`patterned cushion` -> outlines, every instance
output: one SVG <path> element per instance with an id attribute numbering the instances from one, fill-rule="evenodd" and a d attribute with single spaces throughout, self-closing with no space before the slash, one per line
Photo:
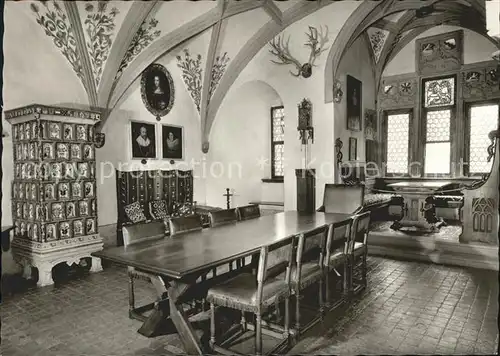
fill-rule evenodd
<path id="1" fill-rule="evenodd" d="M 365 194 L 364 199 L 364 206 L 367 206 L 380 203 L 390 202 L 393 195 L 391 194 Z"/>
<path id="2" fill-rule="evenodd" d="M 125 212 L 129 220 L 133 223 L 137 223 L 142 222 L 147 220 L 145 214 L 144 215 L 144 210 L 140 202 L 137 201 L 124 207 Z"/>
<path id="3" fill-rule="evenodd" d="M 171 216 L 175 217 L 191 215 L 195 213 L 194 212 L 193 205 L 189 202 L 182 203 L 174 202 L 172 206 L 172 212 Z"/>
<path id="4" fill-rule="evenodd" d="M 167 201 L 163 200 L 154 200 L 149 202 L 149 212 L 150 214 L 153 219 L 163 219 L 169 216 Z"/>

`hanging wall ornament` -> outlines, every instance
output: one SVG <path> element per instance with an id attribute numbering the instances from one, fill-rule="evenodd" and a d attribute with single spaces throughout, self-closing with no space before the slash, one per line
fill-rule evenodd
<path id="1" fill-rule="evenodd" d="M 340 103 L 344 94 L 342 90 L 342 85 L 340 81 L 338 80 L 336 80 L 334 86 L 334 92 L 333 90 L 334 98 L 334 102 L 336 103 Z"/>
<path id="2" fill-rule="evenodd" d="M 170 111 L 174 102 L 175 92 L 172 77 L 165 67 L 159 64 L 152 64 L 143 72 L 141 80 L 141 94 L 143 102 L 149 112 L 156 116 L 158 121 Z"/>
<path id="3" fill-rule="evenodd" d="M 297 129 L 300 134 L 300 138 L 302 145 L 306 145 L 310 139 L 314 143 L 314 130 L 312 124 L 312 105 L 311 101 L 307 99 L 303 99 L 298 106 L 298 125 Z"/>

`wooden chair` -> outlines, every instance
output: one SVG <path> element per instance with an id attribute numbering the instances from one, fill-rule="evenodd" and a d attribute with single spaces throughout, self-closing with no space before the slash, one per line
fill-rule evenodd
<path id="1" fill-rule="evenodd" d="M 350 232 L 352 225 L 352 219 L 334 224 L 329 225 L 328 235 L 326 243 L 323 262 L 324 266 L 325 284 L 326 293 L 324 306 L 320 309 L 323 315 L 325 306 L 329 308 L 334 309 L 344 302 L 347 298 L 348 295 L 349 281 L 348 258 L 347 257 L 350 239 Z M 342 283 L 342 297 L 337 302 L 332 305 L 330 295 L 329 277 L 331 272 L 334 272 L 339 278 L 341 275 L 336 268 L 343 266 Z"/>
<path id="2" fill-rule="evenodd" d="M 367 210 L 367 212 L 354 216 L 352 226 L 352 230 L 348 252 L 349 268 L 349 293 L 357 293 L 367 287 L 367 241 L 371 216 L 371 212 Z M 354 273 L 357 267 L 356 262 L 361 258 L 361 280 L 354 279 Z"/>
<path id="3" fill-rule="evenodd" d="M 144 223 L 123 227 L 123 236 L 124 248 L 140 242 L 162 238 L 165 236 L 163 231 L 165 231 L 163 222 L 152 222 L 148 223 Z M 129 300 L 129 318 L 145 321 L 146 317 L 142 313 L 153 308 L 154 306 L 154 302 L 137 308 L 135 306 L 134 279 L 139 279 L 151 282 L 151 278 L 157 277 L 147 272 L 142 271 L 133 267 L 128 267 L 128 272 L 129 286 L 128 290 Z"/>
<path id="4" fill-rule="evenodd" d="M 243 221 L 251 219 L 260 217 L 261 215 L 259 206 L 257 205 L 252 204 L 252 205 L 243 206 L 237 208 L 238 217 L 240 221 Z"/>
<path id="5" fill-rule="evenodd" d="M 233 208 L 232 209 L 228 209 L 216 211 L 209 212 L 210 220 L 210 227 L 215 227 L 232 223 L 236 223 L 238 220 L 238 216 L 237 209 Z M 236 268 L 242 268 L 245 264 L 245 258 L 240 259 L 236 260 Z M 233 271 L 234 267 L 233 266 L 233 261 L 229 265 L 229 271 Z"/>
<path id="6" fill-rule="evenodd" d="M 323 259 L 328 232 L 328 226 L 324 226 L 298 236 L 295 263 L 291 271 L 291 292 L 295 295 L 296 303 L 295 323 L 296 335 L 307 330 L 300 330 L 300 301 L 301 299 L 300 292 L 314 283 L 319 282 L 319 301 L 320 309 L 323 305 L 323 278 L 324 274 L 323 267 Z"/>
<path id="7" fill-rule="evenodd" d="M 356 213 L 362 209 L 364 201 L 364 185 L 354 185 L 332 184 L 325 184 L 323 205 L 317 210 L 328 213 L 337 213 L 352 214 Z"/>
<path id="8" fill-rule="evenodd" d="M 202 221 L 200 216 L 196 214 L 192 214 L 194 215 L 190 215 L 184 216 L 171 218 L 169 221 L 170 232 L 170 236 L 173 237 L 190 232 L 202 230 L 203 226 Z"/>
<path id="9" fill-rule="evenodd" d="M 210 304 L 211 312 L 211 332 L 210 345 L 215 352 L 228 353 L 229 351 L 215 344 L 215 305 L 240 310 L 243 314 L 249 312 L 255 315 L 255 325 L 248 325 L 243 317 L 241 327 L 244 332 L 249 327 L 256 332 L 255 347 L 255 354 L 262 355 L 262 331 L 287 340 L 290 334 L 289 329 L 290 274 L 292 263 L 293 237 L 262 248 L 261 247 L 256 276 L 251 273 L 242 273 L 229 280 L 210 288 L 207 294 L 207 300 Z M 277 325 L 272 325 L 273 329 L 282 331 L 280 333 L 262 328 L 263 322 L 262 317 L 263 313 L 277 303 L 285 300 L 285 315 L 284 328 Z M 285 279 L 278 277 L 286 269 Z"/>
<path id="10" fill-rule="evenodd" d="M 209 212 L 210 222 L 210 227 L 215 227 L 226 224 L 230 223 L 234 223 L 238 221 L 238 217 L 237 212 L 235 208 L 231 208 L 233 209 L 228 209 L 216 211 L 213 211 Z"/>

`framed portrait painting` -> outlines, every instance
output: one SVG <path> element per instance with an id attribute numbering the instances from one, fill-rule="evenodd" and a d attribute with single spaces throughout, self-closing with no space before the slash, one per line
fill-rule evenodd
<path id="1" fill-rule="evenodd" d="M 349 138 L 349 142 L 348 157 L 349 161 L 356 161 L 357 159 L 357 139 L 353 137 L 351 137 Z"/>
<path id="2" fill-rule="evenodd" d="M 156 139 L 156 125 L 151 123 L 138 121 L 130 121 L 130 139 L 131 153 L 132 159 L 153 159 L 157 158 Z"/>
<path id="3" fill-rule="evenodd" d="M 362 82 L 353 77 L 347 74 L 346 92 L 347 120 L 347 129 L 353 131 L 361 131 L 362 127 Z"/>
<path id="4" fill-rule="evenodd" d="M 170 111 L 174 102 L 175 92 L 172 77 L 165 67 L 159 64 L 151 64 L 143 73 L 141 79 L 141 94 L 143 102 L 149 112 L 156 116 L 158 121 Z"/>
<path id="5" fill-rule="evenodd" d="M 365 132 L 364 130 L 366 140 L 376 140 L 377 138 L 377 112 L 374 110 L 370 109 L 366 109 L 365 112 Z"/>
<path id="6" fill-rule="evenodd" d="M 183 127 L 179 126 L 169 125 L 161 125 L 162 141 L 162 159 L 178 160 L 182 160 L 184 158 L 183 153 L 183 144 L 184 142 Z"/>

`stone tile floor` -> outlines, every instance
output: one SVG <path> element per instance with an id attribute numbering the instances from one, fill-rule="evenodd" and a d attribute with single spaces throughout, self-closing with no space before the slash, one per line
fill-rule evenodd
<path id="1" fill-rule="evenodd" d="M 303 335 L 297 344 L 290 350 L 291 354 L 496 354 L 498 346 L 498 274 L 493 272 L 369 257 L 369 287 L 362 295 L 338 312 L 329 313 L 323 323 L 317 325 Z M 148 339 L 136 332 L 142 323 L 128 318 L 127 280 L 125 269 L 111 265 L 102 272 L 86 276 L 51 287 L 35 288 L 4 298 L 1 307 L 2 330 L 1 355 L 163 355 L 183 353 L 182 345 L 175 334 Z M 154 296 L 153 288 L 138 281 L 138 304 L 150 301 Z"/>

